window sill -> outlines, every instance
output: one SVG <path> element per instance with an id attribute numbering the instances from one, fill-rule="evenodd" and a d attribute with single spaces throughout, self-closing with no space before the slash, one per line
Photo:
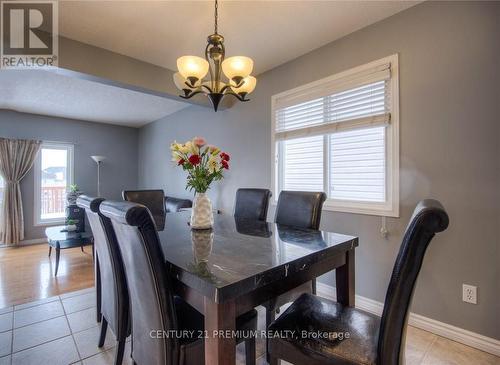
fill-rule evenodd
<path id="1" fill-rule="evenodd" d="M 399 218 L 399 209 L 392 209 L 375 208 L 369 205 L 353 203 L 351 204 L 356 204 L 356 206 L 341 206 L 333 204 L 327 200 L 323 206 L 323 211 L 344 213 L 357 214 L 376 216 L 387 217 L 392 217 Z M 271 204 L 275 209 L 277 205 L 277 201 L 273 200 Z"/>
<path id="2" fill-rule="evenodd" d="M 64 218 L 60 219 L 62 220 L 52 221 L 45 221 L 37 222 L 33 225 L 36 227 L 45 227 L 52 226 L 65 225 L 65 221 L 66 222 Z"/>

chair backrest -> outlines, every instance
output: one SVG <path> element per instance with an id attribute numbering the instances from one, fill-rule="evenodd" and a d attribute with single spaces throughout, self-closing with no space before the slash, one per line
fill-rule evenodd
<path id="1" fill-rule="evenodd" d="M 98 266 L 101 282 L 101 312 L 102 314 L 117 337 L 127 337 L 129 329 L 129 298 L 123 262 L 114 231 L 107 217 L 102 216 L 99 212 L 99 208 L 104 199 L 91 197 L 83 195 L 78 197 L 77 201 L 77 205 L 85 210 L 94 238 L 94 248 L 97 254 Z M 103 224 L 106 220 L 109 224 Z"/>
<path id="2" fill-rule="evenodd" d="M 249 188 L 241 188 L 237 190 L 236 197 L 234 216 L 240 218 L 244 218 L 265 221 L 267 217 L 268 202 L 272 195 L 271 191 L 267 189 Z"/>
<path id="3" fill-rule="evenodd" d="M 165 226 L 165 217 L 166 213 L 165 206 L 165 198 L 164 191 L 160 189 L 161 190 L 126 190 L 122 192 L 122 196 L 124 200 L 141 204 L 147 207 L 150 211 L 154 219 L 156 226 L 157 230 L 163 230 Z"/>
<path id="4" fill-rule="evenodd" d="M 168 213 L 177 212 L 181 210 L 179 209 L 191 208 L 192 206 L 192 201 L 188 199 L 183 199 L 172 197 L 166 196 L 165 199 L 165 204 L 166 212 Z"/>
<path id="5" fill-rule="evenodd" d="M 323 204 L 326 199 L 326 194 L 322 192 L 285 191 L 282 191 L 279 196 L 276 210 L 275 223 L 301 228 L 313 229 L 318 230 L 320 224 L 322 208 Z"/>
<path id="6" fill-rule="evenodd" d="M 132 357 L 137 364 L 177 364 L 179 359 L 179 344 L 175 336 L 163 336 L 161 331 L 177 331 L 177 319 L 175 314 L 171 283 L 167 272 L 165 260 L 157 232 L 150 212 L 144 205 L 128 202 L 118 202 L 106 201 L 101 204 L 100 212 L 110 219 L 118 240 L 123 259 L 131 303 L 132 331 L 133 350 Z M 159 337 L 154 334 L 160 333 Z"/>
<path id="7" fill-rule="evenodd" d="M 406 229 L 402 242 L 393 270 L 386 295 L 379 334 L 378 351 L 378 364 L 389 365 L 400 364 L 404 354 L 405 336 L 408 312 L 417 278 L 420 271 L 426 250 L 435 233 L 443 231 L 448 227 L 449 219 L 447 214 L 440 202 L 429 199 L 420 202 L 415 208 L 409 224 Z"/>

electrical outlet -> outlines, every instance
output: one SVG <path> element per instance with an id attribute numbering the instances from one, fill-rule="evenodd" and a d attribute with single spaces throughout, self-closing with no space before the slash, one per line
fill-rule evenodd
<path id="1" fill-rule="evenodd" d="M 477 304 L 477 287 L 471 285 L 463 284 L 463 291 L 462 298 L 463 302 L 465 302 L 473 304 Z"/>

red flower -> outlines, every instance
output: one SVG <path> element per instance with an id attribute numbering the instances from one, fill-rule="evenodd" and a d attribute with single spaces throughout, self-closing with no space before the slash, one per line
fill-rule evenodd
<path id="1" fill-rule="evenodd" d="M 221 164 L 223 168 L 228 170 L 229 169 L 229 165 L 227 161 L 223 159 L 221 162 Z"/>
<path id="2" fill-rule="evenodd" d="M 201 159 L 199 155 L 194 155 L 190 156 L 188 160 L 189 160 L 190 163 L 194 166 L 198 165 L 201 161 Z"/>
<path id="3" fill-rule="evenodd" d="M 186 162 L 185 161 L 184 159 L 180 159 L 178 162 L 178 166 L 182 165 Z"/>
<path id="4" fill-rule="evenodd" d="M 230 160 L 230 156 L 227 153 L 223 152 L 220 155 L 221 159 L 224 161 L 228 161 Z"/>

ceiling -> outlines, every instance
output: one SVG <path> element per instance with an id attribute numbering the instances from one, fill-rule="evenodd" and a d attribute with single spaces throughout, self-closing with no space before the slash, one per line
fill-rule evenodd
<path id="1" fill-rule="evenodd" d="M 52 72 L 39 70 L 1 70 L 0 75 L 0 108 L 14 110 L 22 112 L 90 121 L 134 127 L 139 127 L 175 112 L 189 105 L 185 103 L 109 85 L 77 78 L 60 75 Z"/>
<path id="2" fill-rule="evenodd" d="M 247 55 L 255 60 L 254 74 L 262 73 L 339 38 L 415 5 L 421 1 L 243 1 L 219 0 L 219 33 L 224 35 L 227 55 Z M 59 1 L 59 33 L 69 38 L 106 49 L 160 66 L 175 70 L 177 57 L 189 54 L 202 56 L 206 45 L 206 36 L 213 33 L 213 1 Z"/>
<path id="3" fill-rule="evenodd" d="M 219 31 L 226 39 L 227 56 L 236 55 L 247 55 L 255 60 L 254 74 L 262 73 L 332 41 L 417 4 L 421 1 L 245 1 L 219 0 Z M 206 36 L 213 32 L 213 1 L 72 1 L 59 1 L 59 33 L 63 36 L 173 70 L 176 70 L 176 60 L 179 56 L 189 54 L 202 56 L 206 43 Z M 1 70 L 0 77 L 0 108 L 10 109 L 30 113 L 137 127 L 171 114 L 189 105 L 182 102 L 85 79 L 39 70 Z"/>

